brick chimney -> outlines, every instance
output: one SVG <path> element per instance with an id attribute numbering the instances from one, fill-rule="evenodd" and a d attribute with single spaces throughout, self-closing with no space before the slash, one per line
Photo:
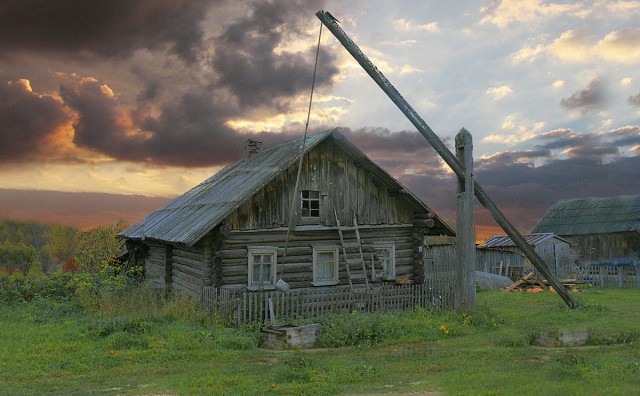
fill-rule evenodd
<path id="1" fill-rule="evenodd" d="M 262 143 L 263 142 L 250 139 L 247 139 L 245 143 L 244 150 L 245 158 L 250 158 L 260 152 L 262 147 Z"/>

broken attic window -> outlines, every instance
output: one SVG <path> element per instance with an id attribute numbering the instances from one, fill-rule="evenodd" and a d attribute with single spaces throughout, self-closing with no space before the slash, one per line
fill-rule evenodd
<path id="1" fill-rule="evenodd" d="M 319 209 L 320 205 L 320 192 L 311 190 L 301 190 L 301 211 L 302 217 L 313 217 L 318 218 L 320 217 L 320 213 Z"/>

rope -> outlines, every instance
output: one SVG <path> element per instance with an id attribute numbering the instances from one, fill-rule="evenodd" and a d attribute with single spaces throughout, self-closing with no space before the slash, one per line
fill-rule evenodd
<path id="1" fill-rule="evenodd" d="M 296 180 L 293 194 L 290 206 L 290 210 L 287 230 L 282 264 L 280 268 L 280 278 L 284 271 L 284 265 L 286 260 L 291 229 L 292 229 L 293 219 L 296 205 L 300 179 L 301 175 L 302 165 L 306 147 L 306 143 L 311 111 L 316 77 L 320 46 L 323 24 L 320 22 L 320 27 L 317 46 L 311 89 L 307 117 L 302 145 L 300 155 Z"/>

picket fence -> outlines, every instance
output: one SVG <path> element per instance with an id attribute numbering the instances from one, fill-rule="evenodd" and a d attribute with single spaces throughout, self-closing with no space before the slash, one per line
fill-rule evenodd
<path id="1" fill-rule="evenodd" d="M 626 265 L 583 265 L 576 268 L 576 279 L 592 285 L 596 287 L 629 288 L 636 287 L 640 287 L 640 272 L 637 267 Z"/>
<path id="2" fill-rule="evenodd" d="M 360 288 L 351 290 L 348 286 L 336 286 L 329 288 L 315 288 L 293 289 L 286 293 L 274 290 L 262 291 L 241 291 L 210 287 L 203 287 L 201 302 L 214 315 L 225 323 L 237 325 L 263 323 L 269 322 L 269 300 L 271 299 L 275 316 L 279 323 L 295 318 L 312 318 L 331 313 L 352 312 L 371 312 L 383 310 L 404 310 L 417 308 L 434 309 L 451 309 L 453 305 L 453 286 L 448 284 L 446 289 L 434 289 L 431 281 L 420 285 L 376 285 L 369 288 Z"/>

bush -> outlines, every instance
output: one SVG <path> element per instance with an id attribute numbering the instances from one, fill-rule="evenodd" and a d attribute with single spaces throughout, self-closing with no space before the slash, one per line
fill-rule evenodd
<path id="1" fill-rule="evenodd" d="M 76 274 L 78 271 L 78 266 L 76 262 L 73 258 L 69 258 L 63 265 L 62 268 L 62 272 Z"/>
<path id="2" fill-rule="evenodd" d="M 32 301 L 36 298 L 44 298 L 67 299 L 72 298 L 75 294 L 75 286 L 73 281 L 73 277 L 66 274 L 55 274 L 51 277 L 41 276 L 43 277 L 16 275 L 0 277 L 0 301 L 7 303 L 16 303 Z"/>
<path id="3" fill-rule="evenodd" d="M 127 224 L 121 220 L 116 225 L 110 226 L 98 226 L 92 229 L 80 232 L 77 236 L 76 259 L 78 267 L 85 272 L 97 273 L 105 267 L 112 267 L 117 266 L 116 258 L 120 255 L 122 248 L 122 242 L 116 239 L 116 235 L 127 227 Z"/>

